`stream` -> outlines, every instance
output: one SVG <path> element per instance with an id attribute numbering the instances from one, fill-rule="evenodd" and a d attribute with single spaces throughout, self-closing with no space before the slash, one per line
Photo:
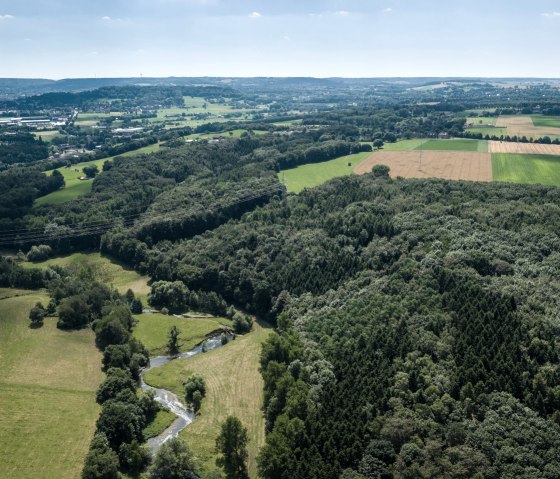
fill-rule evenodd
<path id="1" fill-rule="evenodd" d="M 202 352 L 204 343 L 207 351 L 221 347 L 221 337 L 217 336 L 206 340 L 201 344 L 189 351 L 182 353 L 176 357 L 172 358 L 165 356 L 157 356 L 150 359 L 150 363 L 148 367 L 142 370 L 140 377 L 140 384 L 142 391 L 154 390 L 155 394 L 155 400 L 177 416 L 176 420 L 164 431 L 159 435 L 148 440 L 147 443 L 154 455 L 160 446 L 173 437 L 177 436 L 180 431 L 193 422 L 195 418 L 194 412 L 187 407 L 178 396 L 170 391 L 163 389 L 155 388 L 145 383 L 144 378 L 144 374 L 148 371 L 162 366 L 176 359 L 183 359 L 192 357 Z"/>

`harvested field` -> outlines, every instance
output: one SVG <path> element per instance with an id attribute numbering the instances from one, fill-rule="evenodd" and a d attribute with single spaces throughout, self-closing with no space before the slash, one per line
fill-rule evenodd
<path id="1" fill-rule="evenodd" d="M 378 152 L 374 153 L 356 167 L 355 173 L 362 174 L 371 172 L 373 166 L 381 164 L 388 166 L 392 177 L 419 178 L 439 178 L 453 180 L 492 181 L 492 168 L 491 155 L 487 153 L 450 151 L 402 151 L 400 152 Z"/>
<path id="2" fill-rule="evenodd" d="M 544 144 L 524 143 L 511 142 L 489 141 L 489 152 L 492 153 L 526 154 L 549 155 L 560 156 L 560 145 L 549 144 L 549 145 Z"/>
<path id="3" fill-rule="evenodd" d="M 550 127 L 538 127 L 534 125 L 533 120 L 530 116 L 500 116 L 496 123 L 496 127 L 500 127 L 507 128 L 509 136 L 525 136 L 528 138 L 536 138 L 545 136 L 556 137 L 560 136 L 560 128 Z"/>

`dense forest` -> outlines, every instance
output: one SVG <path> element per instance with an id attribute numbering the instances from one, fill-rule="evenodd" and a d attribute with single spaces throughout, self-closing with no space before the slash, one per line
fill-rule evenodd
<path id="1" fill-rule="evenodd" d="M 46 256 L 87 249 L 101 250 L 153 278 L 151 300 L 175 312 L 189 305 L 222 314 L 229 304 L 274 325 L 277 330 L 263 346 L 260 367 L 264 382 L 266 441 L 257 463 L 263 479 L 553 478 L 560 477 L 560 346 L 559 340 L 560 189 L 546 186 L 402 179 L 392 180 L 383 167 L 368 175 L 339 178 L 296 195 L 287 194 L 277 175 L 279 170 L 372 149 L 365 141 L 460 133 L 465 124 L 457 85 L 450 85 L 447 94 L 455 106 L 404 104 L 408 89 L 390 105 L 334 108 L 316 96 L 300 128 L 270 127 L 267 134 L 185 143 L 172 134 L 157 154 L 113 158 L 93 181 L 92 192 L 60 205 L 32 205 L 35 199 L 64 185 L 58 171 L 47 177 L 36 164 L 0 172 L 2 245 Z M 63 328 L 93 326 L 108 376 L 97 396 L 102 409 L 88 465 L 104 454 L 124 470 L 142 469 L 146 461 L 141 430 L 156 409 L 151 397 L 137 396 L 134 381 L 148 357 L 144 347 L 132 339 L 128 300 L 83 272 L 79 276 L 58 267 L 40 271 L 20 267 L 15 259 L 0 260 L 0 286 L 48 289 Z M 530 107 L 548 86 L 513 92 L 512 112 Z M 416 93 L 427 101 L 444 93 Z M 490 92 L 495 87 L 480 82 L 478 92 Z M 463 95 L 464 105 L 485 102 Z M 331 82 L 323 81 L 320 94 L 331 91 Z M 210 131 L 228 126 L 215 124 L 202 127 Z M 131 454 L 138 459 L 133 465 L 126 462 Z M 89 93 L 72 93 L 88 100 Z"/>

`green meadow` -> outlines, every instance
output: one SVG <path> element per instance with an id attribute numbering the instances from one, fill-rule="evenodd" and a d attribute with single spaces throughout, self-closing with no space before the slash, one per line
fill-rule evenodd
<path id="1" fill-rule="evenodd" d="M 477 152 L 488 152 L 488 147 L 487 142 L 482 140 L 462 139 L 433 139 L 426 141 L 414 149 L 419 150 L 432 150 L 454 151 Z"/>
<path id="2" fill-rule="evenodd" d="M 492 154 L 492 168 L 494 181 L 510 182 L 517 183 L 535 183 L 549 185 L 560 185 L 560 156 L 538 155 L 500 154 Z"/>
<path id="3" fill-rule="evenodd" d="M 1 289 L 0 312 L 0 358 L 3 367 L 0 372 L 0 476 L 13 479 L 43 478 L 48 479 L 74 479 L 80 476 L 82 465 L 95 429 L 95 423 L 99 413 L 99 408 L 95 400 L 95 392 L 102 379 L 100 367 L 101 355 L 94 345 L 94 335 L 90 329 L 72 332 L 62 331 L 56 328 L 56 318 L 47 318 L 41 328 L 33 329 L 29 327 L 28 313 L 37 301 L 48 303 L 48 296 L 41 292 Z"/>
<path id="4" fill-rule="evenodd" d="M 310 188 L 321 184 L 333 178 L 352 174 L 355 167 L 362 161 L 372 154 L 370 152 L 363 152 L 337 158 L 329 161 L 318 163 L 301 165 L 295 168 L 281 171 L 278 174 L 280 181 L 286 185 L 288 192 L 300 193 L 304 188 Z"/>

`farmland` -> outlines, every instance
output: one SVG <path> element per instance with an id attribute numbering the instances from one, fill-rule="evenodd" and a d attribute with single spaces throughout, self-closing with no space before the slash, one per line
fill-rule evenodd
<path id="1" fill-rule="evenodd" d="M 489 152 L 494 153 L 528 154 L 529 155 L 560 155 L 560 145 L 549 144 L 529 143 L 507 142 L 489 141 Z"/>
<path id="2" fill-rule="evenodd" d="M 219 432 L 220 423 L 229 415 L 236 415 L 248 430 L 249 436 L 249 469 L 251 477 L 256 477 L 256 456 L 259 448 L 264 442 L 264 418 L 261 411 L 263 403 L 263 383 L 258 368 L 261 344 L 271 332 L 267 325 L 255 324 L 252 332 L 240 337 L 221 348 L 187 359 L 174 361 L 162 367 L 149 371 L 144 378 L 148 384 L 170 390 L 182 397 L 184 393 L 183 382 L 191 373 L 201 374 L 205 378 L 207 391 L 200 413 L 196 420 L 180 433 L 203 464 L 203 468 L 207 471 L 215 469 L 215 440 Z"/>
<path id="3" fill-rule="evenodd" d="M 300 193 L 304 188 L 310 188 L 321 184 L 333 178 L 352 174 L 354 167 L 366 158 L 370 153 L 365 152 L 341 157 L 328 161 L 319 163 L 302 165 L 292 169 L 284 170 L 278 173 L 279 180 L 286 185 L 288 192 Z"/>
<path id="4" fill-rule="evenodd" d="M 553 116 L 535 115 L 531 117 L 533 122 L 534 126 L 542 128 L 560 128 L 560 116 Z"/>
<path id="5" fill-rule="evenodd" d="M 374 153 L 368 158 L 356 167 L 354 171 L 358 174 L 368 173 L 372 170 L 373 166 L 382 164 L 390 167 L 391 177 L 418 178 L 440 178 L 454 180 L 492 181 L 491 155 L 486 153 L 471 152 L 427 151 L 417 151 L 388 152 Z"/>
<path id="6" fill-rule="evenodd" d="M 496 127 L 507 128 L 508 135 L 513 136 L 532 138 L 537 138 L 547 136 L 554 138 L 560 137 L 560 127 L 555 127 L 547 125 L 542 127 L 534 124 L 533 119 L 534 117 L 517 115 L 519 116 L 500 116 L 496 123 Z M 551 117 L 548 117 L 548 123 L 552 122 Z"/>
<path id="7" fill-rule="evenodd" d="M 84 458 L 94 431 L 99 409 L 95 401 L 95 391 L 102 378 L 100 367 L 100 354 L 94 346 L 93 333 L 90 329 L 73 332 L 64 332 L 57 329 L 55 319 L 47 318 L 42 328 L 34 329 L 29 328 L 28 312 L 37 301 L 48 302 L 48 297 L 40 292 L 28 291 L 25 295 L 0 300 L 0 359 L 3 365 L 0 375 L 0 454 L 2 477 L 26 479 L 32 477 L 73 479 L 79 476 Z M 2 289 L 3 296 L 9 296 L 10 290 Z"/>
<path id="8" fill-rule="evenodd" d="M 492 165 L 494 181 L 498 181 L 518 183 L 536 183 L 550 185 L 560 185 L 560 156 L 534 155 L 504 154 L 498 153 L 492 156 Z"/>
<path id="9" fill-rule="evenodd" d="M 449 140 L 428 140 L 415 148 L 417 150 L 428 150 L 451 151 L 478 152 L 484 153 L 488 151 L 486 141 L 466 139 L 451 139 Z"/>

